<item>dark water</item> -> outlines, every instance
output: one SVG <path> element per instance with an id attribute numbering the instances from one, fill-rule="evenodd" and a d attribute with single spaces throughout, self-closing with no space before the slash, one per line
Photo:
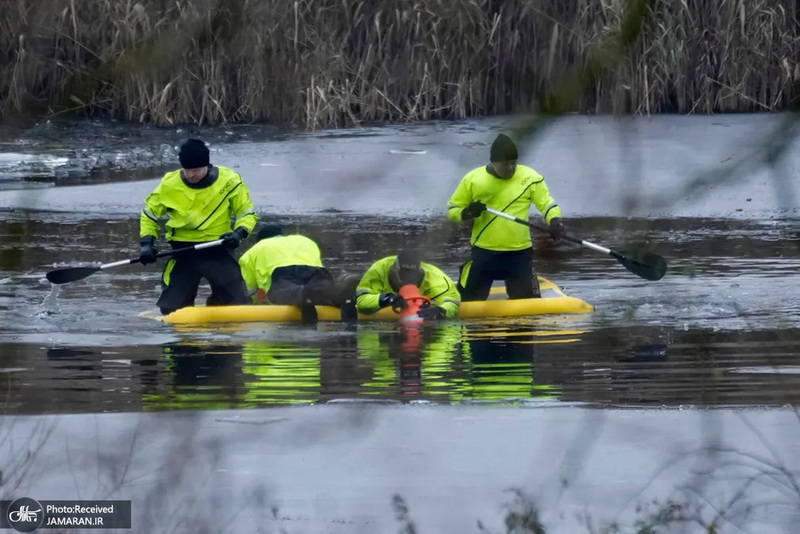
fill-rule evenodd
<path id="1" fill-rule="evenodd" d="M 78 282 L 52 288 L 43 273 L 64 263 L 106 262 L 136 255 L 137 219 L 81 220 L 73 215 L 33 212 L 6 212 L 0 226 L 4 246 L 0 258 L 0 391 L 7 413 L 43 413 L 251 407 L 358 400 L 447 403 L 586 404 L 593 406 L 781 405 L 800 401 L 800 302 L 793 296 L 799 283 L 800 243 L 793 221 L 741 221 L 706 219 L 655 219 L 582 218 L 570 220 L 570 231 L 587 239 L 616 247 L 646 240 L 671 262 L 669 274 L 656 284 L 639 279 L 603 255 L 536 237 L 539 273 L 556 282 L 568 294 L 594 304 L 595 314 L 461 321 L 409 332 L 394 324 L 363 324 L 355 328 L 332 322 L 309 328 L 291 324 L 218 325 L 211 327 L 171 326 L 137 316 L 153 307 L 158 295 L 159 270 L 134 266 L 105 271 Z M 429 259 L 453 276 L 468 253 L 466 231 L 429 217 L 411 221 L 362 215 L 264 216 L 263 220 L 279 220 L 320 241 L 326 263 L 335 271 L 360 272 L 380 255 L 411 241 L 425 244 Z M 209 290 L 203 288 L 198 298 L 201 303 Z"/>

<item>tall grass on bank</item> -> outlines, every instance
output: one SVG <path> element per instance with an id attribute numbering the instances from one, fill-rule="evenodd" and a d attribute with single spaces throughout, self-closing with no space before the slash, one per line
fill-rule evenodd
<path id="1" fill-rule="evenodd" d="M 0 3 L 0 112 L 3 116 L 78 109 L 137 121 L 164 124 L 257 121 L 311 128 L 348 126 L 362 122 L 456 118 L 536 110 L 541 96 L 548 94 L 618 27 L 629 0 L 100 0 L 6 0 Z M 750 111 L 784 109 L 796 95 L 795 82 L 800 77 L 797 0 L 651 0 L 636 44 L 574 101 L 572 111 L 630 113 Z"/>

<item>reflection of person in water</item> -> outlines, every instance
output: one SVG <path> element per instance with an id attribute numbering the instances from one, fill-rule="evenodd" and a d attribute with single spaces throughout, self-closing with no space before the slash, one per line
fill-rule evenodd
<path id="1" fill-rule="evenodd" d="M 422 396 L 429 401 L 452 402 L 461 396 L 460 387 L 467 379 L 462 374 L 465 367 L 462 362 L 461 324 L 412 324 L 389 331 L 377 331 L 361 328 L 358 333 L 358 357 L 370 362 L 373 369 L 372 378 L 363 385 L 378 394 L 393 390 L 404 399 L 410 396 Z"/>
<path id="2" fill-rule="evenodd" d="M 344 396 L 352 396 L 349 392 L 357 389 L 365 377 L 363 367 L 354 357 L 354 342 L 351 336 L 334 336 L 317 342 L 301 344 L 297 342 L 281 341 L 254 341 L 245 343 L 243 350 L 243 369 L 246 383 L 245 406 L 250 407 L 279 404 L 312 403 Z"/>
<path id="3" fill-rule="evenodd" d="M 148 411 L 184 409 L 228 409 L 317 402 L 335 397 L 352 396 L 368 378 L 368 367 L 356 358 L 355 339 L 351 336 L 335 336 L 322 341 L 303 344 L 290 341 L 252 341 L 239 344 L 206 345 L 202 343 L 183 342 L 167 344 L 162 347 L 163 358 L 156 360 L 136 360 L 142 385 L 144 410 Z"/>
<path id="4" fill-rule="evenodd" d="M 142 361 L 141 381 L 143 386 L 143 402 L 145 411 L 184 409 L 227 409 L 239 407 L 244 391 L 244 383 L 242 373 L 242 349 L 240 345 L 232 344 L 207 344 L 187 342 L 180 342 L 162 345 L 164 368 L 159 370 L 160 362 L 152 361 Z"/>
<path id="5" fill-rule="evenodd" d="M 440 329 L 431 325 L 416 324 L 387 331 L 378 331 L 361 328 L 358 333 L 358 350 L 359 358 L 368 361 L 372 367 L 372 378 L 363 383 L 366 393 L 381 395 L 393 390 L 402 397 L 436 394 L 431 388 L 436 379 L 435 370 L 452 369 L 452 352 L 437 342 Z M 450 325 L 457 334 L 456 343 L 460 340 L 460 326 Z"/>
<path id="6" fill-rule="evenodd" d="M 536 383 L 534 369 L 534 335 L 517 335 L 521 332 L 488 332 L 468 325 L 442 324 L 438 325 L 422 325 L 421 332 L 410 332 L 402 328 L 388 332 L 360 329 L 358 335 L 359 357 L 370 361 L 373 367 L 373 378 L 363 386 L 375 389 L 377 393 L 395 389 L 401 396 L 420 395 L 432 401 L 459 402 L 465 399 L 480 400 L 499 400 L 510 398 L 551 397 L 559 391 L 551 385 Z"/>
<path id="7" fill-rule="evenodd" d="M 465 332 L 465 343 L 468 347 L 472 365 L 471 384 L 475 399 L 488 400 L 498 400 L 510 398 L 552 397 L 555 392 L 552 385 L 536 384 L 535 361 L 535 346 L 538 340 L 532 331 L 528 336 L 525 332 L 510 330 L 486 332 L 478 328 L 472 327 Z"/>
<path id="8" fill-rule="evenodd" d="M 318 400 L 320 387 L 320 370 L 321 348 L 314 346 L 303 346 L 290 342 L 254 341 L 245 343 L 243 353 L 243 365 L 247 386 L 245 396 L 245 407 L 254 407 L 277 404 L 311 403 Z"/>
<path id="9" fill-rule="evenodd" d="M 252 341 L 241 344 L 211 345 L 187 342 L 163 345 L 165 368 L 159 370 L 159 362 L 152 362 L 151 371 L 141 374 L 145 386 L 145 409 L 228 409 L 316 401 L 319 394 L 321 349 L 317 347 L 303 347 L 291 342 Z"/>
<path id="10" fill-rule="evenodd" d="M 320 402 L 335 398 L 373 397 L 418 398 L 439 402 L 454 403 L 464 400 L 495 400 L 549 396 L 556 394 L 552 386 L 535 384 L 534 375 L 534 336 L 511 332 L 488 331 L 475 326 L 451 323 L 398 325 L 388 330 L 373 329 L 371 325 L 359 325 L 356 336 L 338 335 L 311 342 L 283 341 L 251 341 L 240 344 L 205 345 L 201 343 L 183 342 L 164 345 L 162 361 L 139 361 L 145 410 L 183 409 L 223 409 Z"/>

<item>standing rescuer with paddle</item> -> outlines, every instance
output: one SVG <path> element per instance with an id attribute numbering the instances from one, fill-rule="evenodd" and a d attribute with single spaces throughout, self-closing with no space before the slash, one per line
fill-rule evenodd
<path id="1" fill-rule="evenodd" d="M 174 249 L 181 248 L 222 238 L 222 245 L 179 253 L 167 262 L 162 275 L 162 293 L 157 303 L 164 315 L 180 308 L 193 305 L 201 279 L 205 278 L 210 284 L 212 292 L 206 305 L 250 304 L 238 262 L 232 253 L 254 228 L 257 218 L 249 192 L 240 175 L 231 169 L 210 164 L 209 150 L 203 141 L 189 138 L 180 148 L 179 159 L 182 169 L 166 173 L 158 187 L 145 199 L 145 207 L 140 218 L 141 264 L 155 263 L 157 251 L 155 243 L 160 227 L 160 219 L 166 218 L 166 239 Z"/>
<path id="2" fill-rule="evenodd" d="M 494 280 L 504 280 L 509 299 L 541 297 L 533 263 L 530 230 L 523 225 L 503 219 L 486 211 L 488 207 L 527 221 L 532 203 L 542 213 L 549 226 L 550 236 L 556 241 L 565 235 L 561 211 L 551 196 L 543 177 L 532 168 L 517 164 L 518 154 L 517 148 L 511 138 L 500 133 L 491 146 L 490 164 L 474 169 L 463 177 L 448 203 L 448 219 L 455 222 L 472 221 L 471 259 L 461 267 L 458 288 L 464 301 L 487 300 Z"/>

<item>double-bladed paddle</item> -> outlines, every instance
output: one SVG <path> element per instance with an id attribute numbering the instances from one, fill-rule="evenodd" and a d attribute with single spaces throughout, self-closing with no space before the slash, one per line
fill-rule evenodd
<path id="1" fill-rule="evenodd" d="M 610 255 L 614 258 L 629 271 L 646 280 L 657 281 L 664 277 L 667 269 L 667 262 L 662 256 L 646 251 L 627 252 L 612 250 L 590 242 L 569 236 L 563 236 L 564 239 L 595 251 Z M 548 228 L 524 220 L 491 208 L 486 208 L 486 211 L 492 214 L 536 229 L 545 232 L 549 232 Z"/>
<path id="2" fill-rule="evenodd" d="M 133 258 L 91 267 L 69 267 L 57 269 L 49 272 L 46 275 L 47 280 L 54 284 L 63 284 L 83 279 L 97 272 L 114 267 L 138 263 L 140 262 L 140 258 Z M 214 241 L 202 243 L 193 246 L 157 253 L 156 258 L 170 256 L 187 251 L 204 249 L 220 245 L 224 240 L 220 239 Z"/>

